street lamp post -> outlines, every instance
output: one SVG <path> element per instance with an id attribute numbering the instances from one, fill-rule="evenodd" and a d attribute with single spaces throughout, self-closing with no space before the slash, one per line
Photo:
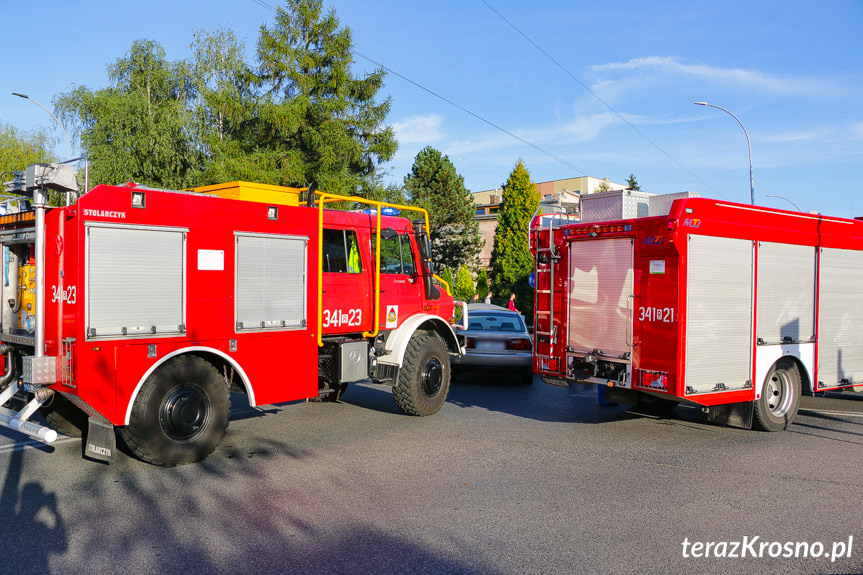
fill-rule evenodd
<path id="1" fill-rule="evenodd" d="M 52 113 L 46 108 L 25 94 L 17 93 L 12 93 L 12 95 L 26 99 L 32 102 L 41 108 L 51 116 L 60 127 L 64 134 L 67 146 L 67 160 L 71 160 L 71 150 L 69 138 L 64 126 L 56 117 L 53 113 Z"/>
<path id="2" fill-rule="evenodd" d="M 802 211 L 794 202 L 793 202 L 789 199 L 782 196 L 769 194 L 765 197 L 769 197 L 782 199 L 788 202 L 797 209 L 797 211 L 803 212 Z"/>
<path id="3" fill-rule="evenodd" d="M 752 161 L 751 142 L 745 127 L 741 121 L 732 113 L 727 109 L 705 102 L 695 102 L 694 105 L 709 106 L 721 110 L 732 116 L 736 120 L 743 130 L 746 137 L 748 147 L 749 159 L 750 188 L 751 200 L 751 204 L 755 205 L 754 196 L 754 187 L 753 176 Z"/>

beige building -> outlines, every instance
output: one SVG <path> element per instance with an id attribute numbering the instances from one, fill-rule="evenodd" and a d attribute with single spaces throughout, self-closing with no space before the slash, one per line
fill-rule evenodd
<path id="1" fill-rule="evenodd" d="M 600 179 L 588 176 L 536 183 L 536 190 L 542 202 L 553 203 L 562 207 L 569 213 L 575 214 L 579 213 L 579 207 L 580 196 L 606 190 L 620 190 L 628 188 L 625 184 L 619 184 L 606 179 Z M 480 254 L 480 265 L 488 268 L 493 247 L 494 236 L 497 225 L 497 216 L 501 202 L 502 188 L 471 193 L 476 207 L 475 219 L 479 227 L 479 232 L 486 242 Z"/>

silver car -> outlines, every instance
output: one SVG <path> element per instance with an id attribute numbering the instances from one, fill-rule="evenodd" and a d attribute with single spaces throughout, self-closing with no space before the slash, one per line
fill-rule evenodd
<path id="1" fill-rule="evenodd" d="M 468 305 L 468 326 L 466 330 L 459 330 L 458 333 L 466 348 L 465 356 L 452 358 L 452 368 L 457 372 L 472 370 L 495 370 L 504 371 L 522 383 L 529 384 L 533 382 L 532 365 L 532 341 L 522 316 L 517 313 L 496 305 L 476 303 Z"/>

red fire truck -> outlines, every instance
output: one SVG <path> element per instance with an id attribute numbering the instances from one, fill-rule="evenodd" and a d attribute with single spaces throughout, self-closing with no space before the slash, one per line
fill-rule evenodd
<path id="1" fill-rule="evenodd" d="M 801 393 L 847 388 L 863 382 L 863 296 L 863 222 L 700 198 L 678 197 L 660 213 L 638 218 L 567 223 L 547 217 L 533 227 L 536 270 L 534 369 L 549 382 L 564 385 L 577 381 L 605 385 L 608 400 L 660 411 L 682 402 L 703 406 L 712 420 L 741 427 L 772 431 L 786 429 L 797 413 Z"/>
<path id="2" fill-rule="evenodd" d="M 51 426 L 71 435 L 86 433 L 85 455 L 109 461 L 115 456 L 115 425 L 132 452 L 147 462 L 170 466 L 201 460 L 212 452 L 227 431 L 231 391 L 245 393 L 251 406 L 313 398 L 337 400 L 349 382 L 367 379 L 393 385 L 395 402 L 404 413 L 421 416 L 436 413 L 446 399 L 450 379 L 449 353 L 461 353 L 451 321 L 454 299 L 435 284 L 429 252 L 428 215 L 415 221 L 382 214 L 387 204 L 305 190 L 239 182 L 186 191 L 148 189 L 138 185 L 98 186 L 67 207 L 47 208 L 47 192 L 77 190 L 74 173 L 68 164 L 32 164 L 7 185 L 7 193 L 22 196 L 6 203 L 7 214 L 0 217 L 0 244 L 3 270 L 0 285 L 0 351 L 5 357 L 5 371 L 0 384 L 0 424 L 50 443 L 57 432 L 29 419 L 39 409 Z M 336 211 L 324 207 L 338 201 L 372 203 L 371 213 Z M 308 194 L 306 206 L 298 201 L 303 190 Z"/>

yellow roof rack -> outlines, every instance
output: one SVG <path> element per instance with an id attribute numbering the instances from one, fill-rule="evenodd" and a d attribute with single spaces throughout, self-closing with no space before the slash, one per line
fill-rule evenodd
<path id="1" fill-rule="evenodd" d="M 215 195 L 223 198 L 272 204 L 294 206 L 299 206 L 299 194 L 308 188 L 297 188 L 239 181 L 225 183 L 193 188 L 189 189 L 195 192 Z"/>

